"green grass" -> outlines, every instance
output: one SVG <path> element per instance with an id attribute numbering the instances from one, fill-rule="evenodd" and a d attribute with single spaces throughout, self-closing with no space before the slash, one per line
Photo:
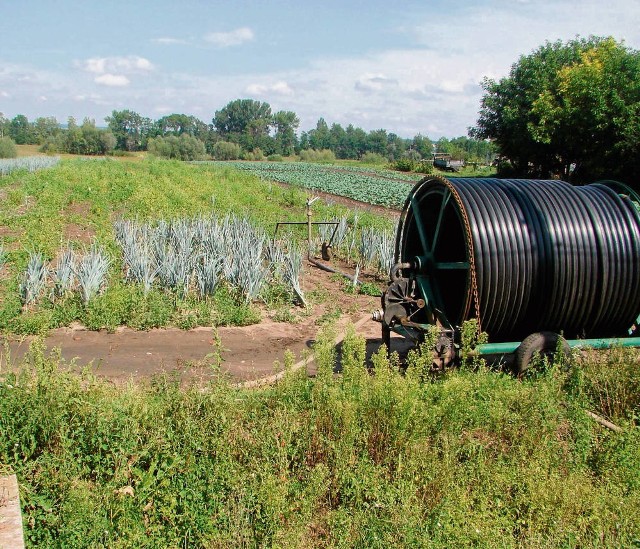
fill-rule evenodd
<path id="1" fill-rule="evenodd" d="M 272 235 L 277 221 L 306 221 L 305 203 L 308 195 L 300 189 L 282 187 L 226 166 L 196 165 L 170 161 L 153 160 L 130 162 L 101 159 L 62 160 L 57 167 L 30 174 L 22 172 L 0 178 L 0 191 L 5 197 L 0 203 L 0 222 L 4 235 L 0 242 L 6 252 L 6 273 L 0 280 L 0 330 L 24 334 L 41 333 L 76 320 L 94 328 L 103 327 L 111 329 L 120 323 L 142 328 L 175 323 L 179 326 L 205 325 L 213 319 L 223 323 L 234 322 L 245 324 L 259 319 L 256 310 L 243 304 L 242 300 L 229 298 L 213 300 L 218 304 L 199 303 L 196 312 L 180 313 L 182 306 L 177 296 L 157 293 L 145 298 L 138 288 L 122 287 L 121 252 L 114 239 L 113 222 L 120 218 L 146 220 L 171 219 L 213 214 L 222 217 L 229 214 L 245 217 Z M 79 306 L 77 300 L 47 301 L 23 311 L 18 289 L 19 276 L 24 271 L 30 250 L 40 252 L 51 262 L 67 243 L 67 235 L 71 225 L 76 235 L 84 233 L 84 239 L 70 241 L 71 247 L 78 251 L 87 246 L 87 240 L 94 238 L 105 248 L 112 261 L 107 289 L 103 295 L 88 307 Z M 343 207 L 318 201 L 314 205 L 314 219 L 319 220 L 347 216 L 353 219 L 354 213 Z M 390 221 L 360 211 L 358 226 L 390 227 Z M 292 230 L 295 237 L 305 239 L 305 230 L 301 227 Z"/>
<path id="2" fill-rule="evenodd" d="M 36 345 L 16 374 L 5 374 L 0 387 L 0 463 L 18 475 L 27 543 L 34 547 L 512 547 L 634 547 L 640 535 L 640 432 L 637 427 L 638 401 L 620 400 L 621 383 L 640 382 L 639 369 L 627 367 L 615 356 L 601 355 L 568 374 L 551 367 L 534 380 L 521 381 L 483 367 L 457 370 L 423 382 L 425 363 L 415 355 L 406 375 L 399 375 L 383 355 L 375 355 L 373 375 L 363 367 L 364 341 L 349 332 L 342 347 L 342 375 L 332 374 L 336 354 L 329 329 L 317 343 L 318 373 L 314 380 L 301 373 L 290 374 L 275 387 L 251 391 L 233 388 L 222 379 L 207 386 L 182 389 L 170 378 L 160 377 L 147 386 L 116 387 L 87 375 L 80 377 L 58 371 L 59 358 L 45 356 Z M 624 428 L 622 435 L 607 431 L 586 416 L 584 408 L 598 411 L 605 377 L 608 397 L 617 401 L 612 420 Z M 637 351 L 627 356 L 637 362 Z"/>

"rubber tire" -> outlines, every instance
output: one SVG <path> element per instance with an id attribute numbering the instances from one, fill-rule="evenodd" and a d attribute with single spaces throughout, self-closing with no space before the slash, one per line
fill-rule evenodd
<path id="1" fill-rule="evenodd" d="M 552 332 L 538 332 L 530 335 L 522 341 L 520 345 L 515 351 L 514 366 L 514 374 L 520 376 L 528 369 L 531 361 L 536 352 L 542 355 L 548 355 L 551 359 L 559 348 L 564 356 L 569 356 L 571 351 L 570 347 L 564 338 L 559 334 Z"/>

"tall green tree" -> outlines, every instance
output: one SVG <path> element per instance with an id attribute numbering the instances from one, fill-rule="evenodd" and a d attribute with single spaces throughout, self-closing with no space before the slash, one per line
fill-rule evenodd
<path id="1" fill-rule="evenodd" d="M 13 118 L 9 124 L 9 138 L 10 136 L 17 145 L 29 144 L 36 144 L 37 142 L 35 134 L 32 126 L 25 115 L 19 114 Z"/>
<path id="2" fill-rule="evenodd" d="M 325 120 L 321 117 L 316 124 L 316 128 L 309 131 L 308 134 L 309 144 L 310 148 L 317 150 L 331 149 L 331 136 L 329 127 Z"/>
<path id="3" fill-rule="evenodd" d="M 563 42 L 547 43 L 529 55 L 521 57 L 512 67 L 509 75 L 499 81 L 484 80 L 484 92 L 477 126 L 470 131 L 474 137 L 493 139 L 504 157 L 508 158 L 517 174 L 542 177 L 558 176 L 578 182 L 589 182 L 603 177 L 618 178 L 637 185 L 640 170 L 640 53 L 611 38 L 591 37 Z"/>
<path id="4" fill-rule="evenodd" d="M 279 111 L 273 115 L 273 126 L 275 130 L 275 137 L 276 151 L 280 154 L 289 155 L 293 154 L 297 145 L 297 141 L 296 130 L 300 123 L 299 119 L 295 113 L 291 111 Z"/>
<path id="5" fill-rule="evenodd" d="M 215 113 L 212 123 L 215 129 L 222 139 L 240 144 L 245 150 L 250 151 L 256 148 L 268 149 L 273 147 L 269 133 L 269 128 L 273 121 L 271 109 L 269 103 L 246 99 L 238 99 L 231 102 Z"/>
<path id="6" fill-rule="evenodd" d="M 62 131 L 56 117 L 38 117 L 33 123 L 33 132 L 38 143 L 38 144 L 42 144 L 48 139 L 54 137 Z"/>
<path id="7" fill-rule="evenodd" d="M 205 141 L 209 129 L 206 123 L 191 115 L 181 114 L 174 113 L 160 118 L 154 124 L 157 135 L 162 136 L 173 135 L 178 136 L 183 134 L 187 134 L 198 138 Z"/>
<path id="8" fill-rule="evenodd" d="M 433 146 L 432 142 L 429 138 L 425 137 L 418 133 L 413 139 L 410 145 L 410 148 L 418 153 L 422 159 L 431 159 L 433 151 Z"/>
<path id="9" fill-rule="evenodd" d="M 116 148 L 120 150 L 129 151 L 145 150 L 148 139 L 152 133 L 153 123 L 149 118 L 143 117 L 139 114 L 130 110 L 126 110 L 118 111 L 114 110 L 111 116 L 105 118 L 109 128 L 116 140 Z"/>
<path id="10" fill-rule="evenodd" d="M 347 150 L 347 137 L 344 129 L 339 123 L 333 123 L 329 131 L 330 139 L 330 149 L 333 151 L 337 158 L 343 159 L 347 158 L 346 152 Z"/>
<path id="11" fill-rule="evenodd" d="M 367 133 L 361 128 L 355 127 L 350 123 L 345 130 L 347 147 L 346 154 L 346 158 L 353 159 L 360 159 L 367 151 Z"/>
<path id="12" fill-rule="evenodd" d="M 386 157 L 387 155 L 388 138 L 387 131 L 383 129 L 369 131 L 367 138 L 367 148 L 368 152 L 372 152 Z"/>

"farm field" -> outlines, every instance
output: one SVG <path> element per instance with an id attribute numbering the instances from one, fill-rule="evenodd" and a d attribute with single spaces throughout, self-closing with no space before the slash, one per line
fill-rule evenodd
<path id="1" fill-rule="evenodd" d="M 263 272 L 262 253 L 281 253 L 267 248 L 278 221 L 304 221 L 307 195 L 301 190 L 277 186 L 229 167 L 184 164 L 164 161 L 120 162 L 109 160 L 63 160 L 57 167 L 28 174 L 19 171 L 0 179 L 0 240 L 4 265 L 0 282 L 0 327 L 5 331 L 27 334 L 64 326 L 78 321 L 91 328 L 113 329 L 122 324 L 145 329 L 173 324 L 179 327 L 211 326 L 212 302 L 217 324 L 252 324 L 260 315 L 258 303 L 296 307 L 281 273 Z M 108 265 L 103 286 L 95 299 L 81 301 L 77 292 L 54 288 L 54 278 L 32 291 L 24 278 L 36 259 L 50 270 L 62 271 L 57 262 L 68 249 L 80 258 L 103 258 Z M 234 252 L 240 253 L 237 245 L 244 237 L 256 239 L 246 244 L 256 251 L 252 259 L 259 262 L 263 280 L 244 280 L 239 258 L 234 264 L 231 250 L 208 250 L 216 253 L 217 272 L 197 276 L 196 262 L 202 261 L 205 243 L 202 231 L 209 231 L 212 245 L 219 241 L 214 238 L 221 230 L 231 239 Z M 350 227 L 357 229 L 348 245 L 354 254 L 361 229 L 390 232 L 394 221 L 362 211 L 356 213 L 338 204 L 314 203 L 315 219 L 342 219 L 345 240 Z M 187 240 L 181 245 L 196 255 L 185 260 L 195 262 L 192 269 L 181 272 L 175 244 L 181 230 Z M 144 262 L 153 246 L 172 267 L 162 276 Z M 286 235 L 290 253 L 296 253 L 298 264 L 306 231 L 292 228 Z M 219 273 L 224 271 L 228 284 L 217 284 Z M 170 287 L 168 292 L 158 287 L 162 279 Z M 152 231 L 156 240 L 144 240 Z M 95 254 L 90 253 L 94 242 L 98 249 Z M 193 243 L 199 230 L 199 245 Z M 133 238 L 134 247 L 124 244 Z"/>
<path id="2" fill-rule="evenodd" d="M 276 181 L 314 190 L 335 194 L 363 202 L 397 209 L 401 209 L 412 184 L 423 178 L 423 174 L 404 173 L 367 167 L 338 166 L 303 162 L 221 162 L 214 164 L 230 166 L 256 175 L 266 181 Z"/>
<path id="3" fill-rule="evenodd" d="M 237 231 L 269 241 L 277 221 L 304 221 L 307 191 L 270 183 L 231 166 L 147 160 L 139 162 L 63 159 L 57 166 L 32 173 L 21 171 L 0 178 L 0 330 L 15 337 L 39 335 L 24 356 L 6 356 L 8 345 L 2 346 L 0 373 L 0 473 L 15 472 L 19 479 L 27 545 L 35 547 L 611 547 L 634 546 L 640 538 L 640 430 L 640 374 L 638 351 L 620 350 L 575 356 L 577 368 L 538 363 L 537 373 L 521 381 L 476 361 L 435 377 L 426 359 L 412 352 L 406 376 L 398 371 L 397 359 L 378 352 L 377 328 L 356 333 L 348 324 L 367 314 L 380 298 L 356 293 L 342 278 L 303 266 L 298 289 L 308 302 L 304 308 L 280 271 L 254 295 L 235 278 L 223 278 L 206 293 L 206 278 L 195 276 L 166 288 L 141 261 L 125 260 L 127 238 L 144 246 L 132 248 L 140 259 L 151 245 L 170 254 L 167 241 L 146 238 L 186 233 L 204 254 L 205 232 Z M 45 335 L 80 322 L 98 337 L 116 336 L 123 325 L 141 338 L 153 328 L 170 326 L 175 347 L 184 328 L 208 329 L 198 373 L 186 381 L 174 372 L 139 377 L 135 383 L 104 379 L 102 370 L 71 363 L 45 349 Z M 391 233 L 395 217 L 348 209 L 330 200 L 314 202 L 314 219 L 344 219 L 345 235 L 333 264 L 348 272 L 362 262 L 364 280 L 372 287 L 382 284 L 384 269 L 358 252 L 366 236 Z M 240 388 L 225 370 L 235 350 L 267 354 L 270 331 L 293 351 L 277 358 L 288 374 L 276 385 L 255 389 Z M 105 284 L 88 300 L 77 285 L 57 294 L 62 278 L 58 261 L 70 248 L 78 258 L 108 258 Z M 47 281 L 32 303 L 25 303 L 25 274 L 36 253 L 60 277 Z M 287 233 L 285 249 L 264 248 L 283 264 L 304 248 L 305 228 Z M 590 419 L 583 411 L 594 411 L 621 426 L 622 433 L 608 431 Z M 311 371 L 290 369 L 313 345 L 316 359 Z M 345 337 L 338 354 L 333 342 L 338 332 Z M 132 350 L 131 364 L 150 362 Z M 225 337 L 236 329 L 234 344 Z"/>

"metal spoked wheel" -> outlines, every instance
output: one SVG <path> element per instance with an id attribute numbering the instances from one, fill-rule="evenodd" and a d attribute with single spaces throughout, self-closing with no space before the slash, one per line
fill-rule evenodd
<path id="1" fill-rule="evenodd" d="M 466 317 L 471 307 L 471 302 L 469 288 L 471 284 L 471 265 L 470 261 L 471 247 L 464 230 L 464 222 L 460 213 L 461 209 L 456 196 L 445 179 L 435 178 L 426 178 L 415 186 L 405 203 L 396 242 L 396 262 L 409 263 L 411 267 L 403 270 L 403 276 L 414 278 L 418 294 L 428 299 L 427 307 L 416 316 L 416 321 L 432 323 L 434 318 L 428 318 L 430 311 L 446 311 L 450 322 L 459 323 Z M 457 291 L 461 288 L 468 288 L 465 292 Z"/>

